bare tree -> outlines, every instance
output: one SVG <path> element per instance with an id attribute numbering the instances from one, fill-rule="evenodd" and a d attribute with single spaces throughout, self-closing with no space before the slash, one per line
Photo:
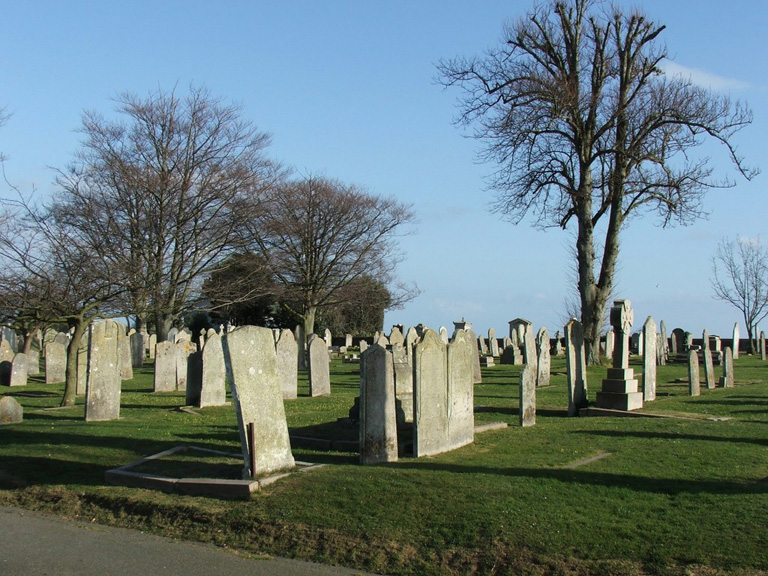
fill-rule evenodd
<path id="1" fill-rule="evenodd" d="M 104 242 L 106 263 L 127 272 L 126 313 L 136 314 L 140 323 L 144 316 L 153 316 L 159 341 L 165 338 L 174 321 L 193 304 L 205 273 L 220 266 L 235 249 L 239 222 L 248 218 L 261 193 L 279 177 L 280 169 L 263 155 L 270 139 L 241 117 L 240 108 L 212 97 L 206 89 L 192 87 L 184 98 L 159 90 L 144 98 L 126 92 L 117 99 L 117 111 L 125 121 L 112 121 L 95 112 L 85 112 L 82 122 L 83 145 L 74 163 L 56 179 L 62 191 L 59 210 L 66 212 L 73 225 Z"/>
<path id="2" fill-rule="evenodd" d="M 732 184 L 713 179 L 707 156 L 695 157 L 694 149 L 708 139 L 722 143 L 741 174 L 750 178 L 754 172 L 744 167 L 731 141 L 734 134 L 753 120 L 749 108 L 696 86 L 684 78 L 665 76 L 659 67 L 668 54 L 659 39 L 664 28 L 637 11 L 623 13 L 618 7 L 600 10 L 601 3 L 591 0 L 550 0 L 517 22 L 504 28 L 502 43 L 479 58 L 442 61 L 438 66 L 444 85 L 464 88 L 459 124 L 474 127 L 474 135 L 485 143 L 480 158 L 498 165 L 490 184 L 498 193 L 495 209 L 516 224 L 530 214 L 536 226 L 565 228 L 575 219 L 580 311 L 592 362 L 598 361 L 600 329 L 613 284 L 621 231 L 631 215 L 646 211 L 657 212 L 664 225 L 690 222 L 702 216 L 701 200 L 707 188 Z"/>
<path id="3" fill-rule="evenodd" d="M 715 298 L 729 303 L 741 312 L 747 329 L 751 354 L 756 352 L 757 325 L 768 316 L 768 249 L 761 242 L 759 237 L 754 239 L 739 237 L 735 240 L 722 239 L 711 261 L 713 276 L 711 282 L 715 294 Z"/>
<path id="4" fill-rule="evenodd" d="M 77 383 L 77 352 L 82 337 L 93 320 L 104 315 L 111 301 L 124 291 L 124 282 L 117 270 L 111 269 L 99 245 L 91 245 L 88 236 L 81 234 L 54 206 L 36 207 L 23 200 L 5 202 L 0 229 L 0 315 L 15 322 L 33 326 L 64 322 L 71 328 L 71 339 L 67 349 L 66 380 L 62 406 L 74 406 Z"/>
<path id="5" fill-rule="evenodd" d="M 247 231 L 253 239 L 254 249 L 263 257 L 282 290 L 280 295 L 283 302 L 296 304 L 293 311 L 302 322 L 305 337 L 313 332 L 317 311 L 338 304 L 350 296 L 344 288 L 364 275 L 373 278 L 389 288 L 393 298 L 389 306 L 400 304 L 415 294 L 415 290 L 395 285 L 395 269 L 400 260 L 395 239 L 413 218 L 410 208 L 392 199 L 369 194 L 356 186 L 325 178 L 311 176 L 288 182 L 268 194 L 258 215 L 250 223 Z M 306 342 L 302 337 L 299 350 L 304 350 Z"/>

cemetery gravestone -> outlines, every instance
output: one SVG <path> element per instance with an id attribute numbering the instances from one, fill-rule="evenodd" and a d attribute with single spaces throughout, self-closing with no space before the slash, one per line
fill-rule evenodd
<path id="1" fill-rule="evenodd" d="M 480 359 L 475 345 L 476 337 L 471 329 L 465 330 L 460 329 L 455 332 L 454 337 L 447 347 L 448 429 L 448 449 L 454 449 L 472 443 L 474 439 L 474 394 L 475 366 Z"/>
<path id="2" fill-rule="evenodd" d="M 226 371 L 221 337 L 215 332 L 211 335 L 207 335 L 206 343 L 202 353 L 202 386 L 199 407 L 214 406 L 222 406 L 226 404 Z M 295 351 L 292 357 L 293 366 L 296 367 L 296 356 Z"/>
<path id="3" fill-rule="evenodd" d="M 726 347 L 723 352 L 723 361 L 722 359 L 723 374 L 720 380 L 720 386 L 725 387 L 734 387 L 733 360 L 733 356 L 730 347 Z"/>
<path id="4" fill-rule="evenodd" d="M 157 338 L 156 334 L 151 334 L 149 337 L 149 356 L 150 360 L 155 358 L 155 353 L 157 342 Z"/>
<path id="5" fill-rule="evenodd" d="M 468 337 L 472 339 L 472 342 L 469 347 L 471 348 L 473 367 L 473 382 L 476 384 L 482 383 L 482 376 L 479 351 L 475 344 L 477 337 L 476 333 L 471 329 L 471 325 L 468 324 L 469 327 L 464 331 Z M 454 335 L 455 338 L 458 331 Z"/>
<path id="6" fill-rule="evenodd" d="M 90 325 L 87 331 L 82 335 L 81 342 L 78 348 L 77 355 L 77 374 L 76 395 L 85 395 L 87 389 L 88 367 L 88 358 L 90 346 L 91 329 Z"/>
<path id="7" fill-rule="evenodd" d="M 522 369 L 520 375 L 519 398 L 519 422 L 521 427 L 526 427 L 535 425 L 536 415 L 536 386 L 534 369 L 530 364 L 525 364 Z"/>
<path id="8" fill-rule="evenodd" d="M 656 326 L 653 319 L 650 315 L 646 320 L 643 326 L 641 341 L 643 350 L 646 352 L 642 358 L 643 382 L 643 397 L 644 401 L 652 401 L 656 399 L 656 367 L 658 358 L 657 349 L 657 339 Z"/>
<path id="9" fill-rule="evenodd" d="M 130 336 L 131 363 L 133 368 L 139 368 L 143 367 L 144 361 L 144 336 L 140 333 L 135 333 Z"/>
<path id="10" fill-rule="evenodd" d="M 765 333 L 761 330 L 759 338 L 759 351 L 761 360 L 764 361 L 766 360 L 766 344 Z"/>
<path id="11" fill-rule="evenodd" d="M 330 395 L 331 393 L 329 360 L 328 349 L 324 340 L 313 334 L 309 340 L 309 374 L 310 396 L 314 397 L 324 395 Z"/>
<path id="12" fill-rule="evenodd" d="M 437 454 L 448 450 L 448 410 L 447 371 L 447 348 L 439 334 L 427 329 L 419 342 L 415 345 L 414 356 L 414 444 L 413 448 L 415 457 L 419 457 Z"/>
<path id="13" fill-rule="evenodd" d="M 288 329 L 283 329 L 276 344 L 276 352 L 278 372 L 281 392 L 284 399 L 297 399 L 298 370 L 297 358 L 298 352 L 298 345 L 292 332 Z"/>
<path id="14" fill-rule="evenodd" d="M 190 353 L 187 358 L 186 391 L 185 397 L 187 406 L 198 406 L 199 408 L 203 382 L 202 378 L 203 366 L 202 352 L 195 351 Z"/>
<path id="15" fill-rule="evenodd" d="M 489 341 L 484 338 L 480 336 L 478 336 L 478 344 L 480 352 L 482 356 L 486 356 L 489 355 L 489 347 L 488 343 Z"/>
<path id="16" fill-rule="evenodd" d="M 173 327 L 168 331 L 167 336 L 167 341 L 174 343 L 176 342 L 177 336 L 179 334 L 179 330 L 177 328 Z"/>
<path id="17" fill-rule="evenodd" d="M 329 329 L 325 329 L 324 336 L 324 341 L 327 349 L 332 347 L 332 335 L 330 330 Z"/>
<path id="18" fill-rule="evenodd" d="M 353 338 L 352 334 L 347 333 L 345 336 L 345 345 L 348 349 L 349 348 L 353 346 Z"/>
<path id="19" fill-rule="evenodd" d="M 666 365 L 666 361 L 668 357 L 668 342 L 667 333 L 664 321 L 662 320 L 659 325 L 660 335 L 660 348 L 659 365 Z"/>
<path id="20" fill-rule="evenodd" d="M 739 324 L 735 322 L 733 329 L 733 334 L 732 351 L 733 359 L 739 359 L 740 333 Z"/>
<path id="21" fill-rule="evenodd" d="M 633 320 L 633 313 L 630 300 L 615 300 L 610 312 L 610 321 L 617 339 L 613 357 L 613 367 L 608 369 L 607 378 L 603 379 L 601 391 L 596 394 L 596 406 L 602 408 L 629 411 L 643 407 L 643 393 L 638 391 L 638 382 L 634 377 L 634 371 L 629 366 L 629 336 Z"/>
<path id="22" fill-rule="evenodd" d="M 359 349 L 361 354 L 367 350 L 369 346 L 368 347 L 368 343 L 366 340 L 362 339 L 359 343 Z"/>
<path id="23" fill-rule="evenodd" d="M 243 478 L 252 478 L 295 467 L 295 462 L 291 450 L 288 429 L 278 375 L 274 338 L 270 329 L 261 327 L 245 326 L 226 334 L 222 342 L 227 373 L 231 385 L 244 459 Z M 249 433 L 249 425 L 253 425 L 253 443 Z M 324 342 L 320 340 L 321 346 L 325 349 Z"/>
<path id="24" fill-rule="evenodd" d="M 176 357 L 176 391 L 185 391 L 187 387 L 187 366 L 189 355 L 197 351 L 197 345 L 183 338 L 179 338 L 175 344 L 176 350 L 175 359 Z"/>
<path id="25" fill-rule="evenodd" d="M 121 354 L 121 376 L 122 380 L 129 380 L 133 378 L 132 359 L 131 345 L 129 336 L 125 335 L 124 331 L 121 328 L 118 338 L 118 343 Z"/>
<path id="26" fill-rule="evenodd" d="M 21 423 L 23 420 L 23 408 L 12 396 L 4 396 L 0 398 L 0 425 L 5 425 Z"/>
<path id="27" fill-rule="evenodd" d="M 494 328 L 490 328 L 488 331 L 489 354 L 495 358 L 498 358 L 500 355 L 498 340 Z"/>
<path id="28" fill-rule="evenodd" d="M 689 389 L 689 396 L 700 396 L 699 364 L 698 353 L 694 350 L 689 350 L 688 355 L 688 367 Z"/>
<path id="29" fill-rule="evenodd" d="M 393 361 L 392 354 L 380 345 L 374 344 L 361 355 L 360 400 L 360 421 L 359 436 L 361 464 L 372 464 L 384 462 L 395 462 L 398 458 L 398 448 Z M 403 349 L 398 344 L 396 348 Z"/>
<path id="30" fill-rule="evenodd" d="M 544 326 L 539 331 L 536 338 L 537 362 L 536 387 L 548 386 L 550 382 L 551 361 L 550 354 L 550 341 L 549 334 Z"/>
<path id="31" fill-rule="evenodd" d="M 404 346 L 405 342 L 405 337 L 397 326 L 393 326 L 392 330 L 388 339 L 391 346 L 398 345 Z"/>
<path id="32" fill-rule="evenodd" d="M 588 406 L 588 396 L 586 362 L 586 357 L 584 345 L 583 330 L 581 323 L 572 318 L 564 328 L 567 380 L 568 402 L 568 416 L 577 416 L 580 409 Z"/>
<path id="33" fill-rule="evenodd" d="M 121 380 L 121 364 L 123 360 L 123 351 L 120 347 L 121 337 L 124 327 L 111 319 L 95 322 L 91 327 L 85 414 L 85 421 L 105 421 L 118 419 L 120 412 Z M 127 341 L 127 337 L 123 337 L 123 341 Z"/>
<path id="34" fill-rule="evenodd" d="M 685 331 L 680 328 L 676 328 L 672 330 L 670 344 L 671 342 L 671 354 L 675 355 L 683 353 L 685 350 Z"/>
<path id="35" fill-rule="evenodd" d="M 441 341 L 445 344 L 447 344 L 449 340 L 447 329 L 445 326 L 441 326 L 439 330 L 439 334 Z"/>
<path id="36" fill-rule="evenodd" d="M 156 344 L 153 387 L 153 392 L 166 392 L 177 390 L 176 374 L 177 370 L 176 349 L 176 344 L 169 341 L 164 341 Z"/>
<path id="37" fill-rule="evenodd" d="M 413 372 L 412 367 L 408 362 L 408 358 L 405 349 L 402 344 L 395 343 L 391 347 L 391 360 L 393 367 L 393 379 L 395 396 L 400 402 L 406 421 L 413 421 L 413 404 L 414 400 L 413 387 Z"/>
<path id="38" fill-rule="evenodd" d="M 45 380 L 46 384 L 51 384 L 64 382 L 66 378 L 66 345 L 56 341 L 48 342 L 46 347 L 45 364 Z"/>
<path id="39" fill-rule="evenodd" d="M 18 386 L 26 386 L 28 377 L 27 358 L 26 354 L 22 353 L 17 353 L 12 362 L 12 367 L 9 386 L 13 387 Z"/>
<path id="40" fill-rule="evenodd" d="M 608 330 L 606 333 L 606 337 L 605 352 L 607 357 L 612 358 L 613 356 L 615 342 L 614 341 L 615 336 L 613 330 Z"/>

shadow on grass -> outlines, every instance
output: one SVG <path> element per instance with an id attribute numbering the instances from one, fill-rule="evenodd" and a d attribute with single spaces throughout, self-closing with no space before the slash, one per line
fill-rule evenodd
<path id="1" fill-rule="evenodd" d="M 17 456 L 4 456 L 0 462 L 0 488 L 16 488 L 28 485 L 65 485 L 74 484 L 96 486 L 105 484 L 104 473 L 112 466 L 99 465 L 91 463 L 78 462 L 52 458 Z"/>
<path id="2" fill-rule="evenodd" d="M 768 446 L 768 439 L 756 438 L 746 438 L 718 436 L 712 436 L 693 434 L 679 434 L 659 432 L 631 431 L 597 430 L 583 430 L 574 432 L 575 434 L 624 438 L 660 439 L 683 440 L 709 441 L 716 442 L 741 443 L 756 444 L 762 446 Z"/>
<path id="3" fill-rule="evenodd" d="M 730 397 L 717 399 L 714 398 L 696 401 L 699 404 L 719 405 L 734 406 L 747 406 L 764 405 L 768 406 L 768 399 L 764 398 L 746 399 L 734 399 L 738 397 Z"/>
<path id="4" fill-rule="evenodd" d="M 60 392 L 36 391 L 23 391 L 16 388 L 7 388 L 9 396 L 24 398 L 47 398 L 54 397 L 61 398 L 62 394 Z"/>
<path id="5" fill-rule="evenodd" d="M 552 480 L 564 483 L 627 489 L 639 492 L 673 495 L 686 494 L 714 494 L 720 496 L 726 494 L 768 494 L 768 483 L 759 482 L 749 483 L 740 483 L 724 481 L 691 480 L 676 478 L 655 478 L 625 474 L 603 473 L 566 469 L 508 468 L 495 468 L 472 466 L 464 466 L 456 464 L 443 464 L 434 462 L 401 460 L 396 464 L 398 468 L 441 471 L 470 474 L 490 474 L 535 480 Z"/>

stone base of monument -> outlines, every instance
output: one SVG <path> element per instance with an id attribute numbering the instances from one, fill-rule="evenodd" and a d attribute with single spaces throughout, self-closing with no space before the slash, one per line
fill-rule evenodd
<path id="1" fill-rule="evenodd" d="M 602 381 L 602 391 L 598 391 L 596 395 L 596 406 L 600 408 L 629 411 L 639 409 L 643 407 L 643 393 L 638 391 L 638 380 L 634 378 L 634 369 L 609 368 L 607 378 Z"/>

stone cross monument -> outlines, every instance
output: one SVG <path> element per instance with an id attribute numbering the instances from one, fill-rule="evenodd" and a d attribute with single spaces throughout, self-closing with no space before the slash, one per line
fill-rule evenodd
<path id="1" fill-rule="evenodd" d="M 616 340 L 613 355 L 613 367 L 608 369 L 607 378 L 602 381 L 602 390 L 596 394 L 596 407 L 629 411 L 642 408 L 643 404 L 643 393 L 638 390 L 638 380 L 634 378 L 634 370 L 629 368 L 629 341 L 633 318 L 633 313 L 630 300 L 615 300 L 610 312 L 610 322 L 614 330 Z"/>

